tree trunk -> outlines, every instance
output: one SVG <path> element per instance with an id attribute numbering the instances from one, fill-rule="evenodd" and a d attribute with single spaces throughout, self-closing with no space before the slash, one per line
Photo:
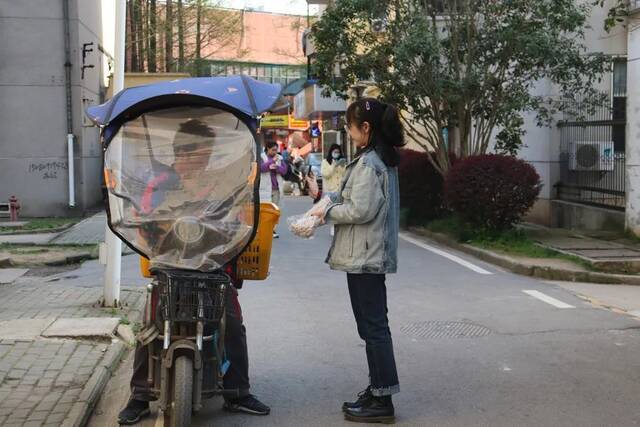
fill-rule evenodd
<path id="1" fill-rule="evenodd" d="M 125 8 L 126 17 L 124 25 L 124 71 L 127 72 L 131 71 L 131 34 L 131 10 L 129 4 L 129 0 L 127 0 Z"/>
<path id="2" fill-rule="evenodd" d="M 179 50 L 178 67 L 178 71 L 184 72 L 185 64 L 185 57 L 184 34 L 184 27 L 183 4 L 183 0 L 178 0 L 177 4 L 178 8 L 178 40 Z"/>
<path id="3" fill-rule="evenodd" d="M 156 20 L 156 0 L 149 0 L 149 26 L 148 37 L 149 41 L 148 56 L 147 63 L 148 61 L 148 71 L 154 74 L 157 70 L 156 43 L 156 33 L 157 29 Z"/>
<path id="4" fill-rule="evenodd" d="M 137 31 L 136 19 L 137 19 L 135 6 L 136 0 L 129 0 L 129 24 L 130 42 L 128 46 L 131 54 L 131 72 L 137 72 L 139 67 L 138 62 L 138 58 L 137 43 L 138 37 L 136 33 Z"/>
<path id="5" fill-rule="evenodd" d="M 145 71 L 145 17 L 143 0 L 135 0 L 136 14 L 136 28 L 139 69 L 138 71 L 142 72 Z"/>
<path id="6" fill-rule="evenodd" d="M 195 71 L 197 76 L 200 76 L 201 72 L 200 71 L 201 48 L 202 36 L 201 32 L 202 12 L 202 0 L 196 0 L 197 4 L 196 19 L 196 44 L 195 51 Z"/>
<path id="7" fill-rule="evenodd" d="M 166 0 L 166 4 L 165 41 L 165 71 L 170 72 L 174 71 L 173 48 L 173 21 L 172 0 Z"/>

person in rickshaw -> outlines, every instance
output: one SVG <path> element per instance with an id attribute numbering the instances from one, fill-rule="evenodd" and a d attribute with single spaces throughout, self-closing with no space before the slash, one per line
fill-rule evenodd
<path id="1" fill-rule="evenodd" d="M 167 204 L 166 197 L 172 193 L 177 194 L 179 189 L 183 193 L 183 200 L 193 199 L 202 195 L 197 194 L 208 187 L 201 182 L 199 186 L 193 185 L 208 166 L 210 157 L 213 151 L 212 144 L 202 144 L 202 138 L 215 138 L 215 132 L 202 121 L 193 119 L 182 123 L 173 141 L 173 148 L 175 160 L 172 166 L 162 166 L 155 173 L 154 178 L 150 179 L 139 206 L 140 215 L 151 214 L 157 207 Z M 238 298 L 238 292 L 234 284 L 228 290 L 225 303 L 226 309 L 226 321 L 225 350 L 230 366 L 223 379 L 224 389 L 238 389 L 238 398 L 225 397 L 224 409 L 230 412 L 239 412 L 257 415 L 268 415 L 271 409 L 250 393 L 246 331 Z M 155 399 L 150 391 L 148 383 L 148 346 L 137 342 L 134 356 L 133 373 L 130 383 L 131 389 L 131 396 L 125 408 L 119 413 L 118 422 L 125 425 L 136 424 L 144 417 L 150 414 L 149 402 Z M 205 370 L 205 374 L 214 375 L 211 371 Z M 194 143 L 194 138 L 199 139 L 200 143 Z M 205 334 L 209 333 L 205 326 Z"/>

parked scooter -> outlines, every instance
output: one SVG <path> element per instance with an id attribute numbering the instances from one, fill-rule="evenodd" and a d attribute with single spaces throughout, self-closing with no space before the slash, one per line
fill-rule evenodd
<path id="1" fill-rule="evenodd" d="M 243 280 L 264 280 L 268 273 L 273 231 L 280 214 L 275 204 L 259 202 L 259 147 L 256 131 L 257 116 L 272 106 L 279 98 L 280 86 L 260 82 L 243 76 L 220 78 L 192 78 L 125 89 L 105 104 L 88 108 L 87 115 L 100 127 L 104 150 L 104 173 L 107 196 L 108 225 L 115 234 L 140 255 L 144 275 L 153 279 L 148 288 L 144 327 L 138 338 L 141 343 L 149 345 L 148 382 L 151 392 L 159 399 L 166 426 L 189 426 L 192 414 L 202 409 L 202 400 L 216 395 L 237 394 L 238 390 L 223 390 L 222 379 L 229 366 L 225 356 L 225 297 L 231 286 L 240 287 Z"/>

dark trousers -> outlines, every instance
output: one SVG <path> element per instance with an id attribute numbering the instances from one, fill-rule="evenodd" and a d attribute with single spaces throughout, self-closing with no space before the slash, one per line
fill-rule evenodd
<path id="1" fill-rule="evenodd" d="M 387 300 L 384 274 L 354 274 L 348 273 L 347 278 L 350 297 L 359 335 L 366 343 L 366 354 L 368 363 L 371 389 L 374 396 L 387 396 L 399 392 L 399 385 L 391 335 L 388 325 L 387 310 Z"/>
<path id="2" fill-rule="evenodd" d="M 248 358 L 245 326 L 243 324 L 241 308 L 239 303 L 237 290 L 231 287 L 227 293 L 226 306 L 226 320 L 225 347 L 226 355 L 230 363 L 229 368 L 223 379 L 223 385 L 225 389 L 237 389 L 241 397 L 249 394 Z M 148 374 L 148 347 L 137 343 L 134 356 L 133 373 L 130 384 L 133 398 L 137 400 L 148 401 L 155 400 L 150 392 L 147 380 Z M 210 351 L 203 350 L 205 358 L 213 353 L 213 342 L 205 342 L 204 344 Z M 205 336 L 212 332 L 205 327 Z"/>

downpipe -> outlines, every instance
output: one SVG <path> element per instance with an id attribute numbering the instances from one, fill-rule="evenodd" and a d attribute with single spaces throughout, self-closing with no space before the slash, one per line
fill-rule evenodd
<path id="1" fill-rule="evenodd" d="M 73 127 L 72 94 L 71 81 L 71 61 L 69 9 L 69 0 L 63 0 L 64 44 L 65 42 L 65 60 L 64 64 L 65 70 L 66 115 L 67 119 L 67 147 L 68 169 L 68 204 L 71 208 L 75 207 L 75 183 L 74 160 L 74 149 L 73 144 L 74 142 Z"/>

